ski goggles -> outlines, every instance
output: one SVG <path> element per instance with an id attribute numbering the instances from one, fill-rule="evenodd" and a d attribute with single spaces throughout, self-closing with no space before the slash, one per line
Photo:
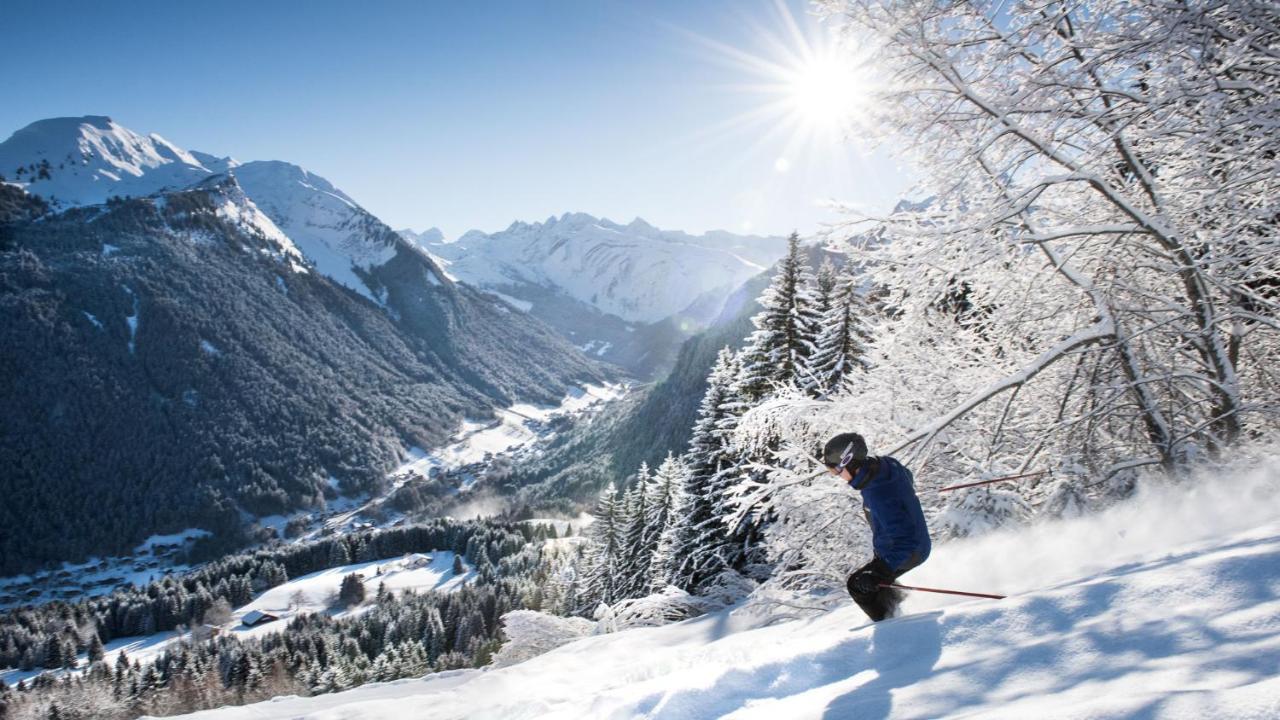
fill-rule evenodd
<path id="1" fill-rule="evenodd" d="M 857 470 L 857 464 L 855 461 L 855 443 L 850 442 L 846 447 L 842 453 L 839 463 L 835 465 L 827 465 L 827 467 L 837 475 L 843 472 L 844 470 L 852 465 L 853 469 Z"/>

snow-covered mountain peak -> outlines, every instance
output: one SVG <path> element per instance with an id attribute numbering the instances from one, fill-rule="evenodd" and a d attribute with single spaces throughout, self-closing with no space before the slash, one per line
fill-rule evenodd
<path id="1" fill-rule="evenodd" d="M 409 228 L 405 228 L 397 231 L 397 234 L 414 245 L 424 248 L 428 245 L 440 244 L 446 241 L 443 232 L 438 228 L 432 227 L 419 233 Z"/>
<path id="2" fill-rule="evenodd" d="M 287 234 L 319 272 L 376 302 L 380 302 L 360 276 L 360 272 L 382 265 L 395 256 L 401 239 L 375 217 L 327 180 L 296 165 L 280 161 L 255 161 L 240 165 L 231 171 L 251 200 Z"/>
<path id="3" fill-rule="evenodd" d="M 662 231 L 638 217 L 626 226 L 582 212 L 570 212 L 536 223 L 514 222 L 506 230 L 491 234 L 473 230 L 452 243 L 431 245 L 431 251 L 449 261 L 450 273 L 475 286 L 522 296 L 518 289 L 525 284 L 554 290 L 630 322 L 654 322 L 688 311 L 694 306 L 716 312 L 715 296 L 721 298 L 775 261 L 785 251 L 784 239 L 712 233 L 696 236 L 676 231 Z"/>
<path id="4" fill-rule="evenodd" d="M 214 155 L 194 150 L 189 153 L 206 168 L 214 173 L 224 173 L 241 165 L 239 161 L 232 157 L 218 157 Z"/>
<path id="5" fill-rule="evenodd" d="M 239 223 L 249 223 L 289 253 L 301 253 L 320 273 L 378 302 L 359 274 L 389 261 L 398 251 L 399 237 L 329 181 L 294 164 L 278 161 L 240 162 L 232 158 L 184 150 L 157 134 L 141 135 L 102 115 L 41 120 L 26 126 L 0 145 L 0 175 L 50 202 L 57 209 L 80 205 L 100 204 L 113 196 L 148 196 L 164 190 L 186 189 L 229 172 L 237 181 L 234 191 L 248 197 L 243 203 L 231 201 L 227 213 Z"/>
<path id="6" fill-rule="evenodd" d="M 97 204 L 112 196 L 148 195 L 163 189 L 188 187 L 212 173 L 195 156 L 156 134 L 142 135 L 120 125 L 106 115 L 54 118 L 37 121 L 19 130 L 0 145 L 0 175 L 49 201 L 56 207 Z"/>
<path id="7" fill-rule="evenodd" d="M 657 228 L 640 217 L 635 217 L 626 227 L 627 230 L 638 234 L 648 234 L 661 232 Z"/>
<path id="8" fill-rule="evenodd" d="M 277 248 L 276 253 L 295 271 L 306 272 L 304 256 L 296 245 L 246 194 L 233 175 L 214 175 L 197 184 L 196 188 L 207 189 L 216 202 L 215 215 L 247 235 L 260 237 Z"/>

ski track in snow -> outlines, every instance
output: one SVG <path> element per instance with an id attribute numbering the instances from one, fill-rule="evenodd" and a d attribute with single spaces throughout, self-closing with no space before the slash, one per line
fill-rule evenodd
<path id="1" fill-rule="evenodd" d="M 200 720 L 432 718 L 648 718 L 661 720 L 843 718 L 1124 718 L 1270 720 L 1280 716 L 1280 528 L 1276 461 L 1246 477 L 1205 481 L 1152 491 L 1101 514 L 937 546 L 928 564 L 903 579 L 903 583 L 1011 592 L 1005 601 L 965 600 L 914 593 L 904 605 L 904 616 L 875 625 L 849 604 L 805 619 L 785 620 L 762 606 L 751 604 L 677 624 L 585 638 L 509 668 L 451 672 L 312 698 L 280 698 L 256 705 L 195 713 Z"/>

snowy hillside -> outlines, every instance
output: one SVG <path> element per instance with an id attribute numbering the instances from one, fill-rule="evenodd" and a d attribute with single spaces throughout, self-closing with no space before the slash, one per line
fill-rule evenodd
<path id="1" fill-rule="evenodd" d="M 449 672 L 307 699 L 293 698 L 193 714 L 203 720 L 287 718 L 667 718 L 942 718 L 1275 718 L 1280 707 L 1280 522 L 1275 511 L 1279 474 L 1275 466 L 1243 478 L 1154 491 L 1099 515 L 939 546 L 928 563 L 902 582 L 1009 593 L 1003 601 L 967 600 L 917 593 L 904 604 L 904 616 L 874 625 L 849 604 L 818 614 L 755 603 L 662 628 L 630 630 L 583 639 L 508 668 Z"/>
<path id="2" fill-rule="evenodd" d="M 581 213 L 567 213 L 540 223 L 515 222 L 506 230 L 491 234 L 471 231 L 452 243 L 431 242 L 427 232 L 419 240 L 430 252 L 449 261 L 448 273 L 467 283 L 513 296 L 519 301 L 537 302 L 537 289 L 553 289 L 630 322 L 653 322 L 684 312 L 704 322 L 717 314 L 726 295 L 773 263 L 786 250 L 782 238 L 740 236 L 719 232 L 696 236 L 676 231 L 662 231 L 637 218 L 627 226 Z"/>
<path id="3" fill-rule="evenodd" d="M 259 161 L 242 164 L 232 172 L 253 202 L 287 234 L 319 272 L 374 301 L 379 302 L 357 273 L 382 265 L 395 256 L 401 240 L 376 218 L 328 181 L 295 165 L 278 161 Z"/>
<path id="4" fill-rule="evenodd" d="M 165 188 L 185 188 L 213 173 L 194 155 L 172 144 L 157 134 L 141 135 L 121 126 L 108 117 L 86 116 L 45 119 L 35 122 L 16 132 L 0 145 L 0 175 L 59 207 L 102 203 L 110 196 L 145 196 Z M 218 167 L 224 167 L 235 162 L 200 154 Z"/>
<path id="5" fill-rule="evenodd" d="M 335 607 L 334 602 L 344 577 L 351 574 L 360 575 L 367 597 L 373 598 L 381 586 L 391 593 L 416 592 L 451 592 L 474 580 L 476 573 L 471 568 L 461 575 L 453 573 L 455 554 L 450 551 L 436 551 L 350 564 L 308 574 L 269 589 L 244 606 L 234 609 L 226 620 L 217 624 L 219 634 L 243 640 L 278 632 L 294 618 L 310 613 L 323 613 L 339 618 L 368 611 L 370 605 L 363 605 L 348 609 Z M 132 661 L 150 663 L 176 644 L 191 642 L 192 632 L 180 630 L 117 639 L 105 644 L 105 659 L 114 666 L 122 652 Z M 42 674 L 43 670 L 0 669 L 0 680 L 10 684 Z M 244 617 L 254 611 L 270 614 L 280 619 L 251 626 L 243 624 Z M 214 625 L 205 625 L 198 633 L 207 638 Z M 63 671 L 54 671 L 54 675 L 63 675 Z"/>

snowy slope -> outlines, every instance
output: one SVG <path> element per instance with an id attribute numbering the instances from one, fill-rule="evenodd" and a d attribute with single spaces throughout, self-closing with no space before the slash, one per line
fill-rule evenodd
<path id="1" fill-rule="evenodd" d="M 352 199 L 325 179 L 295 165 L 278 161 L 257 161 L 240 165 L 231 171 L 253 202 L 289 236 L 318 271 L 375 302 L 380 302 L 357 273 L 357 269 L 367 271 L 385 263 L 394 257 L 402 240 Z"/>
<path id="2" fill-rule="evenodd" d="M 567 213 L 540 223 L 515 222 L 508 229 L 491 235 L 473 230 L 452 243 L 434 242 L 410 232 L 401 234 L 423 244 L 430 252 L 449 261 L 448 272 L 466 283 L 487 289 L 504 291 L 526 301 L 521 286 L 554 289 L 630 322 L 654 322 L 701 306 L 714 315 L 729 292 L 776 261 L 786 249 L 782 238 L 736 236 L 722 231 L 694 237 L 682 232 L 658 230 L 641 219 L 622 225 L 581 213 Z"/>
<path id="3" fill-rule="evenodd" d="M 165 188 L 185 188 L 207 177 L 212 172 L 199 159 L 156 134 L 140 135 L 103 116 L 49 118 L 35 122 L 16 132 L 0 145 L 0 172 L 8 181 L 20 184 L 33 194 L 40 195 L 57 207 L 103 203 L 109 196 L 145 196 Z M 44 170 L 30 168 L 48 162 Z"/>
<path id="4" fill-rule="evenodd" d="M 373 598 L 383 583 L 391 593 L 400 594 L 408 590 L 419 592 L 451 592 L 474 580 L 476 573 L 470 569 L 460 575 L 453 572 L 455 554 L 450 551 L 419 553 L 329 568 L 296 578 L 263 592 L 249 603 L 233 611 L 231 620 L 220 626 L 224 634 L 242 639 L 257 637 L 280 631 L 295 617 L 309 613 L 327 613 L 337 618 L 364 612 L 369 604 L 350 609 L 333 609 L 329 603 L 331 596 L 336 596 L 344 577 L 354 573 L 362 576 L 367 598 Z M 132 660 L 147 663 L 152 662 L 171 646 L 191 640 L 190 632 L 167 631 L 145 636 L 118 638 L 106 644 L 105 660 L 113 666 L 121 652 Z M 10 684 L 44 674 L 43 670 L 22 671 L 15 669 L 0 670 L 0 680 Z M 248 627 L 242 624 L 243 616 L 255 610 L 277 615 L 281 620 Z M 66 671 L 53 671 L 54 675 L 65 675 Z"/>
<path id="5" fill-rule="evenodd" d="M 311 698 L 281 698 L 257 705 L 197 713 L 202 720 L 430 718 L 761 718 L 1080 718 L 1259 719 L 1280 717 L 1280 523 L 1277 517 L 1277 470 L 1216 484 L 1152 493 L 1100 515 L 938 547 L 929 563 L 907 577 L 912 583 L 1008 592 L 1006 601 L 962 600 L 916 593 L 905 605 L 903 617 L 872 625 L 850 605 L 802 619 L 786 619 L 787 611 L 752 604 L 670 626 L 588 637 L 513 667 L 442 674 Z"/>

